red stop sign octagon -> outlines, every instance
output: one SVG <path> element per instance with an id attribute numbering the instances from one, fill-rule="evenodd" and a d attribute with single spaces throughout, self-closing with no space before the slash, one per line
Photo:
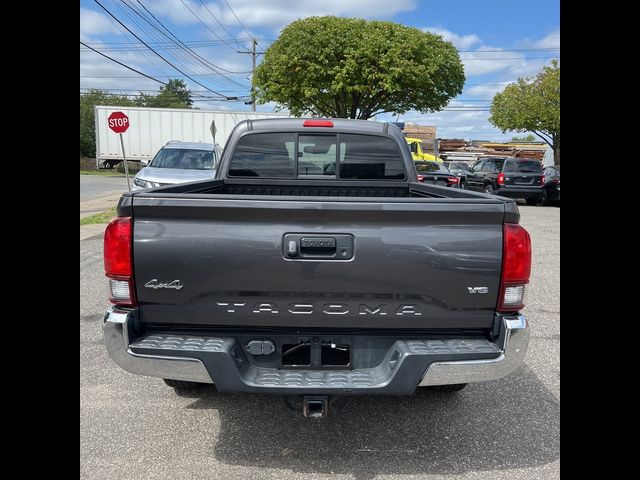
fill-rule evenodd
<path id="1" fill-rule="evenodd" d="M 108 127 L 116 133 L 124 133 L 129 127 L 129 118 L 122 112 L 118 111 L 110 114 L 108 118 Z"/>

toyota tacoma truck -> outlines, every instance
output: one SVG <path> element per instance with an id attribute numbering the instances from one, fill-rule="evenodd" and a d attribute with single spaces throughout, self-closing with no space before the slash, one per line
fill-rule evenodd
<path id="1" fill-rule="evenodd" d="M 340 119 L 264 119 L 239 122 L 226 142 L 216 179 L 125 193 L 118 202 L 117 217 L 107 226 L 104 237 L 104 262 L 112 306 L 106 312 L 103 323 L 105 346 L 114 362 L 128 372 L 160 378 L 176 389 L 214 383 L 220 392 L 300 395 L 305 417 L 327 416 L 330 396 L 365 394 L 413 394 L 419 386 L 455 392 L 470 382 L 493 380 L 509 374 L 522 363 L 529 339 L 527 318 L 520 313 L 531 266 L 531 247 L 529 233 L 519 225 L 519 211 L 513 199 L 419 183 L 410 150 L 399 128 L 388 123 Z"/>

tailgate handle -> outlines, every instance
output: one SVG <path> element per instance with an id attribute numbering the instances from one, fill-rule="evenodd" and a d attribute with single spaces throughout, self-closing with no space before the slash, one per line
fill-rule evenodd
<path id="1" fill-rule="evenodd" d="M 334 255 L 336 252 L 336 239 L 329 237 L 305 237 L 300 240 L 300 251 L 302 254 L 313 255 Z"/>
<path id="2" fill-rule="evenodd" d="M 283 255 L 286 260 L 303 260 L 307 259 L 322 260 L 351 260 L 354 255 L 354 244 L 353 235 L 349 234 L 314 234 L 286 233 L 283 238 Z"/>

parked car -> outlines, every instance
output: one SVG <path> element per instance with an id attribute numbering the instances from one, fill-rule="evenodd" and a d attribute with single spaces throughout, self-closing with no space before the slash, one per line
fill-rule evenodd
<path id="1" fill-rule="evenodd" d="M 464 189 L 468 186 L 467 185 L 466 176 L 470 169 L 469 163 L 461 161 L 443 161 L 444 165 L 449 169 L 452 174 L 456 175 L 459 179 L 459 188 Z"/>
<path id="2" fill-rule="evenodd" d="M 559 204 L 560 200 L 560 166 L 549 166 L 544 169 L 544 177 L 545 179 L 542 202 L 547 204 L 554 203 Z"/>
<path id="3" fill-rule="evenodd" d="M 521 198 L 525 200 L 528 205 L 537 205 L 542 201 L 544 193 L 544 176 L 541 161 L 532 159 L 508 157 L 487 157 L 475 163 L 467 174 L 467 188 L 469 189 L 516 199 Z"/>
<path id="4" fill-rule="evenodd" d="M 132 190 L 137 190 L 181 183 L 205 180 L 210 180 L 215 178 L 217 162 L 221 153 L 219 145 L 214 146 L 210 143 L 199 143 L 171 141 L 161 148 L 148 165 L 140 170 L 136 175 L 133 181 Z"/>
<path id="5" fill-rule="evenodd" d="M 429 183 L 444 186 L 457 188 L 459 185 L 459 178 L 450 171 L 444 164 L 433 161 L 414 161 L 417 173 L 418 181 L 422 183 Z"/>
<path id="6" fill-rule="evenodd" d="M 292 119 L 244 120 L 230 133 L 215 180 L 124 193 L 104 237 L 104 262 L 112 305 L 103 318 L 104 345 L 114 362 L 131 373 L 162 378 L 172 388 L 183 389 L 214 383 L 220 393 L 255 393 L 302 396 L 303 415 L 321 418 L 329 413 L 329 396 L 366 394 L 411 395 L 421 386 L 455 393 L 467 383 L 499 379 L 521 366 L 529 340 L 528 320 L 521 312 L 531 267 L 531 244 L 514 200 L 421 183 L 400 128 L 388 123 L 341 119 Z M 314 163 L 325 175 L 309 174 L 298 167 Z"/>

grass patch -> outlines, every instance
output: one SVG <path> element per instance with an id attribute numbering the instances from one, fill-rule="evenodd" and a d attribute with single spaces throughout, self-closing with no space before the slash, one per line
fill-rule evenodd
<path id="1" fill-rule="evenodd" d="M 119 173 L 115 170 L 80 170 L 80 175 L 87 175 L 108 176 L 113 176 L 122 177 L 125 175 Z"/>
<path id="2" fill-rule="evenodd" d="M 80 225 L 99 224 L 105 224 L 109 222 L 112 218 L 116 217 L 116 207 L 112 207 L 104 212 L 96 214 L 80 219 Z"/>

